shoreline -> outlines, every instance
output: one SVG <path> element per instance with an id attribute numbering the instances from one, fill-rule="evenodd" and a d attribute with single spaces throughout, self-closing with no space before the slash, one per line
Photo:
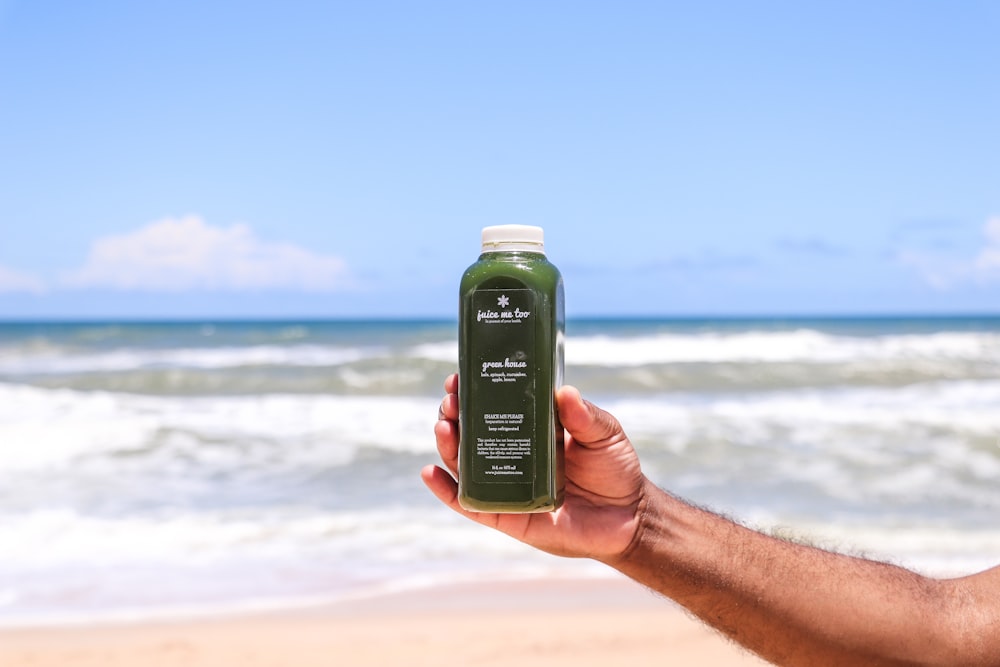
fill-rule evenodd
<path id="1" fill-rule="evenodd" d="M 347 666 L 438 665 L 445 661 L 466 666 L 546 663 L 547 667 L 585 667 L 612 664 L 651 665 L 664 664 L 698 667 L 751 667 L 767 664 L 736 647 L 679 609 L 675 604 L 626 579 L 559 579 L 551 580 L 451 584 L 293 610 L 246 612 L 209 617 L 166 620 L 139 620 L 44 627 L 0 628 L 0 663 L 7 667 L 36 667 L 116 665 L 223 667 L 239 664 L 308 667 L 333 664 Z"/>

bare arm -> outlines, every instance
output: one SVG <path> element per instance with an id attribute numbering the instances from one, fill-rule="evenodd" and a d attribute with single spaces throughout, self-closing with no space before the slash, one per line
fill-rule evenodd
<path id="1" fill-rule="evenodd" d="M 649 498 L 633 544 L 622 555 L 604 562 L 683 605 L 699 618 L 760 655 L 780 665 L 1000 665 L 1000 567 L 964 579 L 940 580 L 924 577 L 896 566 L 840 555 L 768 537 L 691 506 L 655 488 L 648 492 Z"/>
<path id="2" fill-rule="evenodd" d="M 780 665 L 1000 665 L 1000 567 L 964 579 L 934 580 L 893 566 L 835 554 L 772 538 L 690 505 L 655 487 L 641 472 L 635 453 L 616 418 L 583 400 L 574 388 L 564 387 L 557 396 L 561 419 L 566 430 L 567 497 L 561 509 L 551 514 L 499 515 L 463 512 L 457 503 L 454 476 L 457 451 L 457 378 L 449 377 L 436 434 L 442 460 L 451 473 L 431 465 L 423 470 L 424 481 L 441 500 L 460 513 L 546 551 L 562 555 L 596 558 L 683 605 L 698 617 L 756 653 Z"/>

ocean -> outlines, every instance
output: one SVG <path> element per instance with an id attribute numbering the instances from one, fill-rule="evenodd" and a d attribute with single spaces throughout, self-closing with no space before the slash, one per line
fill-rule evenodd
<path id="1" fill-rule="evenodd" d="M 456 516 L 437 502 L 419 481 L 419 468 L 437 459 L 432 434 L 444 378 L 457 367 L 456 324 L 448 321 L 268 322 L 0 323 L 0 627 L 162 617 L 323 604 L 455 581 L 613 576 L 598 563 L 550 557 Z M 760 528 L 842 551 L 883 559 L 935 575 L 960 576 L 1000 562 L 1000 317 L 916 318 L 569 320 L 566 380 L 619 418 L 637 446 L 646 474 L 670 492 Z"/>

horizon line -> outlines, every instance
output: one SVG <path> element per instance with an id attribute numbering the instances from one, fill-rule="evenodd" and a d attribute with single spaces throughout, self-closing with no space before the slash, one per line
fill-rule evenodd
<path id="1" fill-rule="evenodd" d="M 0 315 L 0 325 L 18 324 L 172 324 L 319 323 L 382 323 L 399 322 L 422 323 L 457 323 L 458 316 L 436 316 L 326 315 L 280 315 L 200 316 L 196 315 L 134 316 L 57 316 L 11 317 Z M 943 312 L 908 312 L 772 313 L 749 314 L 737 313 L 611 314 L 575 314 L 566 316 L 567 321 L 715 321 L 796 320 L 808 321 L 827 320 L 950 320 L 1000 319 L 1000 310 L 992 312 L 963 311 L 951 313 Z"/>

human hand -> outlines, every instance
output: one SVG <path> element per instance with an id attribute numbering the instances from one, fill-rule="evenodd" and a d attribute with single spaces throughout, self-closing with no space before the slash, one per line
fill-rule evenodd
<path id="1" fill-rule="evenodd" d="M 574 387 L 564 386 L 557 392 L 556 399 L 559 416 L 567 435 L 565 439 L 565 497 L 562 506 L 554 512 L 525 514 L 500 514 L 469 512 L 460 507 L 457 499 L 458 417 L 458 375 L 450 375 L 445 382 L 446 395 L 442 401 L 435 433 L 438 451 L 447 470 L 433 465 L 426 466 L 421 472 L 424 482 L 440 500 L 457 512 L 479 523 L 492 527 L 534 547 L 558 555 L 611 561 L 624 554 L 635 537 L 645 502 L 648 482 L 642 473 L 635 450 L 615 417 L 583 399 Z"/>

